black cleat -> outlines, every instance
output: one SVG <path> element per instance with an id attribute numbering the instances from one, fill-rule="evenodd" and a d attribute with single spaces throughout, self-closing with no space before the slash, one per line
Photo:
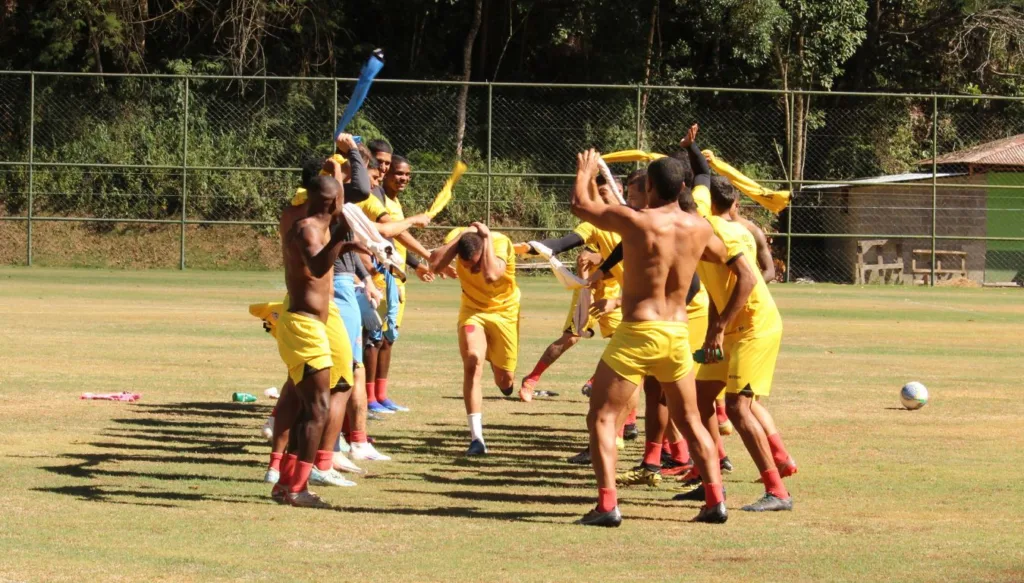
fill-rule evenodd
<path id="1" fill-rule="evenodd" d="M 617 506 L 610 511 L 606 512 L 599 512 L 596 507 L 579 520 L 575 521 L 575 524 L 587 526 L 597 526 L 614 528 L 620 526 L 622 522 L 622 516 Z"/>
<path id="2" fill-rule="evenodd" d="M 512 395 L 514 391 L 514 386 L 510 386 L 507 388 L 501 388 L 499 387 L 500 392 L 505 396 L 508 397 L 512 396 Z"/>
<path id="3" fill-rule="evenodd" d="M 792 510 L 793 506 L 792 498 L 780 498 L 770 493 L 766 493 L 759 500 L 749 505 L 742 507 L 742 510 L 752 512 L 779 511 L 788 511 Z"/>
<path id="4" fill-rule="evenodd" d="M 465 455 L 468 456 L 479 456 L 487 454 L 487 449 L 483 441 L 479 440 L 473 440 L 470 445 Z"/>
<path id="5" fill-rule="evenodd" d="M 712 507 L 706 507 L 702 508 L 698 515 L 692 519 L 692 522 L 717 524 L 722 524 L 726 522 L 728 518 L 727 510 L 724 501 Z"/>
<path id="6" fill-rule="evenodd" d="M 625 424 L 624 429 L 623 439 L 627 441 L 631 441 L 637 439 L 639 433 L 636 424 Z"/>
<path id="7" fill-rule="evenodd" d="M 720 471 L 723 473 L 732 473 L 733 469 L 733 465 L 727 456 L 720 459 Z"/>
<path id="8" fill-rule="evenodd" d="M 698 482 L 691 490 L 677 494 L 671 500 L 680 501 L 705 501 L 705 489 L 703 483 Z"/>
<path id="9" fill-rule="evenodd" d="M 568 463 L 572 464 L 583 465 L 589 465 L 592 463 L 591 456 L 590 452 L 588 448 L 573 456 L 567 459 Z"/>

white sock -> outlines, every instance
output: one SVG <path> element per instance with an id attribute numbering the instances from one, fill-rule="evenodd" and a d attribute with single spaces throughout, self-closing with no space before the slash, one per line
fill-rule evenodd
<path id="1" fill-rule="evenodd" d="M 472 440 L 478 440 L 483 442 L 482 417 L 481 413 L 467 414 L 470 432 Z"/>

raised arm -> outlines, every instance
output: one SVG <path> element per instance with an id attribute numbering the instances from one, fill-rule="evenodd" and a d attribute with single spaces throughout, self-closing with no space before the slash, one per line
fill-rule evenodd
<path id="1" fill-rule="evenodd" d="M 578 164 L 576 181 L 574 186 L 571 209 L 572 213 L 582 220 L 589 222 L 598 228 L 619 233 L 621 234 L 630 228 L 635 211 L 624 205 L 608 205 L 598 194 L 595 179 L 599 171 L 599 166 L 597 162 L 600 156 L 593 148 L 577 155 Z"/>
<path id="2" fill-rule="evenodd" d="M 496 282 L 504 276 L 507 265 L 505 261 L 497 257 L 494 250 L 493 238 L 488 227 L 482 223 L 476 222 L 471 224 L 471 228 L 476 228 L 484 241 L 483 252 L 481 258 L 481 271 L 487 283 L 492 284 Z"/>
<path id="3" fill-rule="evenodd" d="M 702 185 L 710 188 L 711 169 L 706 159 L 699 148 L 696 144 L 695 139 L 699 130 L 698 124 L 693 124 L 689 130 L 686 137 L 681 140 L 680 147 L 686 150 L 694 176 L 693 186 Z"/>
<path id="4" fill-rule="evenodd" d="M 554 255 L 582 246 L 585 240 L 577 233 L 573 232 L 562 237 L 537 241 L 540 244 L 551 249 Z M 520 243 L 513 246 L 516 254 L 523 254 L 528 253 L 535 256 L 538 253 L 527 243 Z"/>
<path id="5" fill-rule="evenodd" d="M 430 251 L 425 248 L 410 232 L 404 232 L 394 237 L 396 240 L 404 245 L 413 254 L 407 254 L 407 263 L 414 267 L 420 263 L 414 259 L 410 260 L 409 258 L 414 254 L 420 257 L 427 258 L 430 256 Z"/>
<path id="6" fill-rule="evenodd" d="M 433 250 L 430 254 L 428 259 L 431 270 L 436 273 L 440 272 L 450 265 L 455 258 L 457 251 L 457 245 L 462 236 L 461 234 L 455 237 L 449 242 Z"/>
<path id="7" fill-rule="evenodd" d="M 357 203 L 366 200 L 370 195 L 370 183 L 367 170 L 352 136 L 344 133 L 338 136 L 337 145 L 338 149 L 345 155 L 349 162 L 351 177 L 351 182 L 344 184 L 344 190 L 345 202 Z"/>

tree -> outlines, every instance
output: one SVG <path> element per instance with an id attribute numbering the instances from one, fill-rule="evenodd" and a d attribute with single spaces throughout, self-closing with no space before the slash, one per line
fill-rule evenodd
<path id="1" fill-rule="evenodd" d="M 483 0 L 475 0 L 473 21 L 465 39 L 463 47 L 462 72 L 462 81 L 469 83 L 471 74 L 473 47 L 481 25 L 483 6 Z M 469 89 L 468 84 L 463 84 L 460 88 L 457 104 L 456 153 L 456 159 L 461 159 L 466 126 L 466 113 Z"/>

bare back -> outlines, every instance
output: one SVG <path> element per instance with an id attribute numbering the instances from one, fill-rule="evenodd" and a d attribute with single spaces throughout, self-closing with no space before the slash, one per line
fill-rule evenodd
<path id="1" fill-rule="evenodd" d="M 696 267 L 713 232 L 707 221 L 684 211 L 676 204 L 668 204 L 664 206 L 640 211 L 634 215 L 629 228 L 622 231 L 624 276 L 623 274 L 622 309 L 624 321 L 687 321 L 687 296 Z"/>
<path id="2" fill-rule="evenodd" d="M 329 221 L 320 220 L 316 217 L 306 217 L 306 205 L 288 207 L 282 214 L 281 222 L 282 234 L 282 251 L 286 282 L 289 298 L 288 311 L 308 315 L 326 323 L 328 316 L 329 306 L 333 296 L 333 269 L 317 279 L 306 264 L 306 249 L 312 247 L 317 252 L 327 244 L 329 239 L 328 229 Z"/>

